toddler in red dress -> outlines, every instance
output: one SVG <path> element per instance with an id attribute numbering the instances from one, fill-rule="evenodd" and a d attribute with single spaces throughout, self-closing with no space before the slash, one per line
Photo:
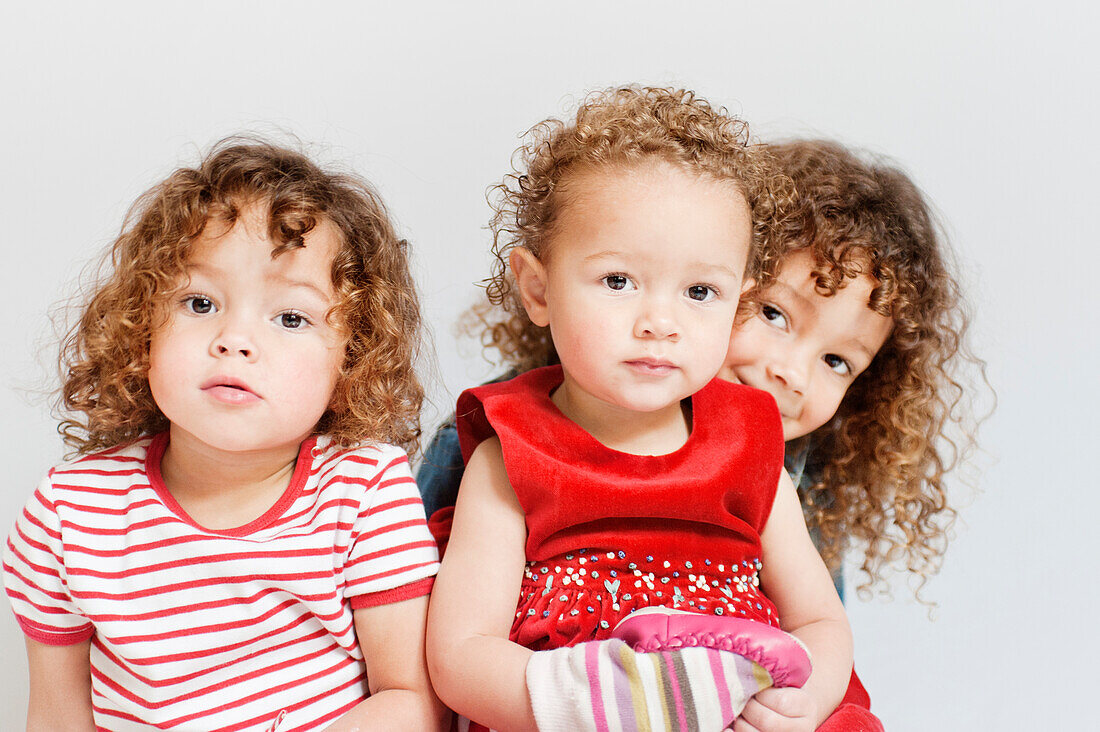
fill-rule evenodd
<path id="1" fill-rule="evenodd" d="M 528 318 L 550 338 L 561 364 L 463 394 L 457 412 L 467 465 L 429 615 L 428 665 L 441 698 L 462 715 L 494 729 L 720 729 L 732 723 L 748 696 L 776 681 L 797 685 L 784 699 L 792 729 L 815 729 L 843 698 L 852 669 L 851 631 L 827 570 L 809 537 L 795 490 L 783 468 L 783 425 L 773 398 L 754 389 L 714 379 L 724 364 L 741 294 L 758 270 L 763 225 L 788 193 L 761 151 L 747 145 L 745 126 L 683 91 L 627 88 L 591 97 L 570 124 L 549 122 L 536 128 L 521 172 L 499 188 L 503 200 L 495 222 L 498 267 L 489 294 L 498 301 L 516 287 Z M 731 617 L 761 633 L 759 643 L 740 631 L 696 629 L 676 637 L 691 648 L 645 654 L 609 637 L 631 611 L 651 607 L 705 614 L 720 626 Z M 801 685 L 798 657 L 801 643 L 813 657 L 813 672 Z"/>

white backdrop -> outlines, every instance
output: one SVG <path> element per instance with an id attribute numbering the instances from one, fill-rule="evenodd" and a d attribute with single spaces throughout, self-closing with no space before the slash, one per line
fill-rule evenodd
<path id="1" fill-rule="evenodd" d="M 914 175 L 948 222 L 976 313 L 973 335 L 999 396 L 999 407 L 981 434 L 980 491 L 956 490 L 962 516 L 943 571 L 925 590 L 940 605 L 933 620 L 900 580 L 891 600 L 849 601 L 859 669 L 889 730 L 1078 729 L 1091 702 L 1100 647 L 1092 613 L 1100 599 L 1091 566 L 1100 508 L 1094 464 L 1098 387 L 1095 202 L 1098 191 L 1096 5 L 1082 2 L 919 3 L 720 2 L 603 4 L 590 0 L 547 3 L 225 3 L 5 3 L 0 13 L 0 229 L 3 293 L 15 307 L 2 352 L 2 437 L 8 445 L 8 483 L 0 495 L 0 525 L 5 534 L 39 477 L 63 452 L 41 390 L 48 387 L 55 350 L 46 313 L 69 294 L 83 267 L 110 241 L 135 195 L 216 140 L 235 131 L 290 132 L 314 146 L 323 160 L 343 162 L 374 181 L 410 242 L 438 365 L 426 370 L 433 398 L 424 420 L 429 429 L 461 389 L 491 373 L 475 347 L 454 338 L 453 317 L 472 300 L 488 266 L 485 189 L 505 172 L 519 132 L 545 116 L 563 113 L 584 90 L 630 82 L 686 86 L 748 118 L 758 136 L 824 135 L 890 154 Z M 27 666 L 19 630 L 6 607 L 0 609 L 0 730 L 23 728 Z"/>

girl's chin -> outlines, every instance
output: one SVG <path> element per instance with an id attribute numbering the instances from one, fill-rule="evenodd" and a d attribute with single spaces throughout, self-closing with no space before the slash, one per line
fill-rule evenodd
<path id="1" fill-rule="evenodd" d="M 802 429 L 795 425 L 790 424 L 788 418 L 783 417 L 782 420 L 784 442 L 788 442 L 805 436 L 811 432 Z"/>

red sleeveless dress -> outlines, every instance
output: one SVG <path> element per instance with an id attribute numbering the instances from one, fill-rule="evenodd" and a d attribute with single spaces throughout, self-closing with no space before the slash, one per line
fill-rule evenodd
<path id="1" fill-rule="evenodd" d="M 535 651 L 606 638 L 617 622 L 636 609 L 657 605 L 720 615 L 735 615 L 779 626 L 776 607 L 759 591 L 760 536 L 771 509 L 783 461 L 782 427 L 774 400 L 764 392 L 716 379 L 692 397 L 692 433 L 678 451 L 662 456 L 637 456 L 609 449 L 563 415 L 549 398 L 563 378 L 560 366 L 532 370 L 512 380 L 466 390 L 459 398 L 457 410 L 459 438 L 465 460 L 482 440 L 495 434 L 500 440 L 507 474 L 526 516 L 528 561 L 510 639 Z"/>

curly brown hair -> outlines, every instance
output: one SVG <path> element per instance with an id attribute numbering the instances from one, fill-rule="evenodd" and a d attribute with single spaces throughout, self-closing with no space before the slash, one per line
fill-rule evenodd
<path id="1" fill-rule="evenodd" d="M 820 532 L 823 558 L 835 568 L 851 541 L 865 546 L 861 568 L 868 580 L 859 587 L 864 591 L 883 581 L 886 566 L 900 563 L 924 581 L 938 569 L 956 511 L 949 506 L 944 477 L 974 444 L 973 422 L 960 370 L 968 362 L 984 376 L 984 364 L 964 346 L 969 316 L 951 270 L 948 244 L 922 193 L 902 171 L 877 159 L 866 162 L 850 150 L 829 141 L 795 141 L 769 146 L 797 190 L 797 207 L 774 228 L 774 249 L 782 258 L 796 251 L 809 250 L 815 258 L 818 291 L 832 295 L 849 279 L 868 273 L 876 282 L 868 305 L 874 312 L 893 318 L 893 330 L 869 367 L 851 385 L 832 420 L 807 437 L 812 475 L 818 479 L 802 496 L 808 519 Z M 762 272 L 761 291 L 773 280 L 774 272 Z"/>
<path id="2" fill-rule="evenodd" d="M 670 163 L 721 182 L 732 183 L 748 202 L 754 224 L 753 241 L 745 276 L 754 278 L 775 260 L 767 246 L 775 238 L 766 235 L 793 194 L 787 179 L 777 173 L 768 151 L 761 146 L 749 144 L 748 124 L 712 106 L 689 90 L 627 86 L 595 92 L 584 98 L 572 120 L 547 119 L 531 128 L 513 157 L 513 172 L 490 190 L 494 259 L 491 276 L 486 281 L 487 301 L 475 306 L 463 319 L 462 330 L 479 336 L 484 347 L 498 351 L 503 362 L 520 372 L 557 361 L 549 329 L 532 324 L 523 307 L 506 260 L 512 249 L 522 246 L 541 258 L 565 203 L 567 184 L 582 174 L 657 161 Z"/>
<path id="3" fill-rule="evenodd" d="M 415 451 L 420 433 L 419 413 L 424 391 L 413 369 L 420 343 L 420 311 L 406 256 L 407 244 L 398 238 L 379 197 L 366 182 L 355 176 L 324 171 L 303 154 L 251 137 L 231 137 L 216 144 L 195 167 L 181 167 L 137 199 L 127 216 L 121 232 L 109 251 L 108 273 L 90 295 L 79 319 L 63 341 L 59 361 L 62 383 L 58 407 L 66 414 L 58 428 L 67 443 L 84 454 L 166 429 L 169 423 L 153 399 L 148 380 L 150 337 L 164 323 L 166 305 L 185 279 L 185 268 L 192 245 L 211 221 L 231 226 L 245 209 L 256 207 L 266 216 L 267 235 L 274 244 L 272 256 L 306 245 L 303 238 L 322 221 L 329 221 L 339 233 L 340 245 L 332 266 L 332 282 L 338 299 L 328 316 L 345 337 L 345 357 L 332 399 L 316 428 L 343 446 L 376 439 Z"/>

